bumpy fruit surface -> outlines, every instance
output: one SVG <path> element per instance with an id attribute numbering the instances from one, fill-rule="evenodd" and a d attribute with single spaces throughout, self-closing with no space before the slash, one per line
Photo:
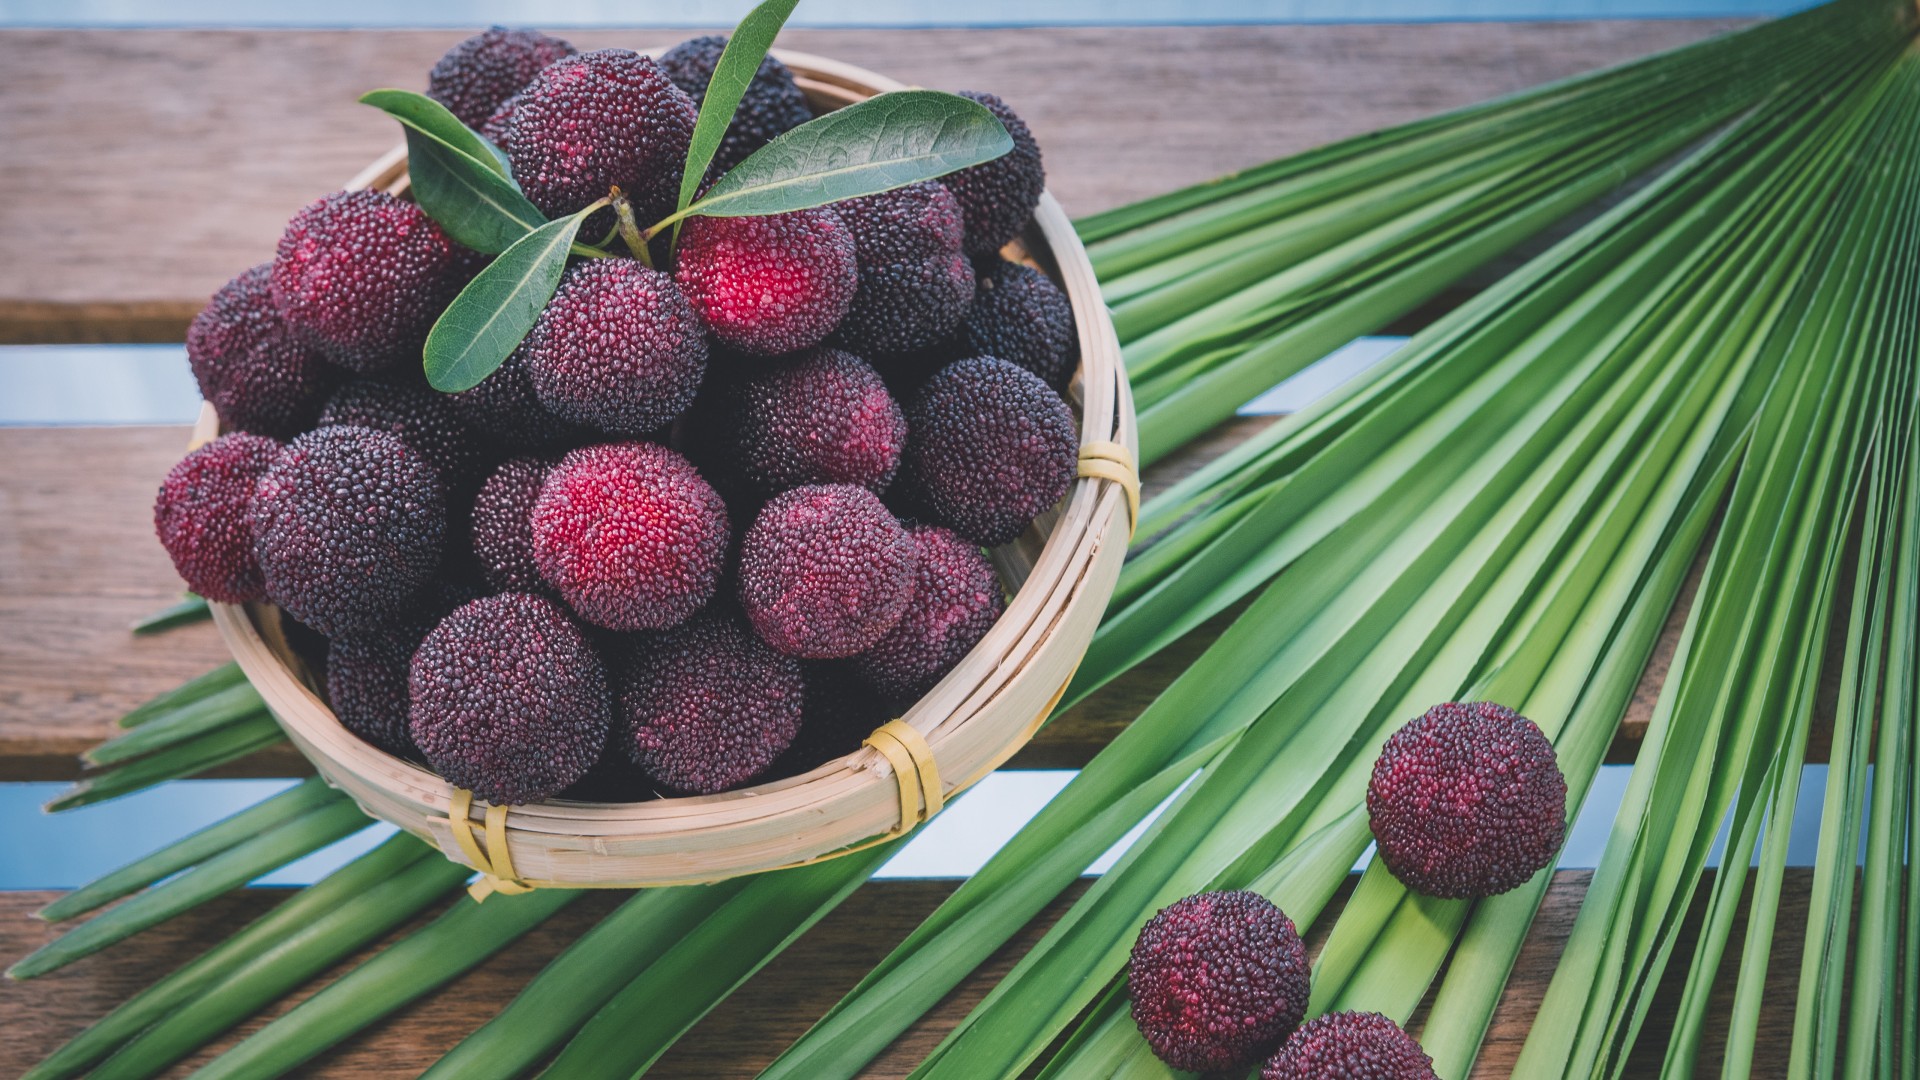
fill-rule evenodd
<path id="1" fill-rule="evenodd" d="M 618 435 L 640 436 L 667 425 L 693 401 L 707 366 L 708 351 L 703 326 L 672 279 L 631 258 L 585 260 L 569 269 L 522 345 L 527 371 L 538 400 L 557 417 Z"/>
<path id="2" fill-rule="evenodd" d="M 327 652 L 326 679 L 328 703 L 342 724 L 365 741 L 390 754 L 405 758 L 419 758 L 409 727 L 409 672 L 412 655 L 436 621 L 408 618 L 331 638 Z"/>
<path id="3" fill-rule="evenodd" d="M 997 356 L 1032 372 L 1056 390 L 1064 390 L 1079 360 L 1078 340 L 1072 309 L 1064 293 L 1046 276 L 1031 267 L 997 258 L 979 264 L 979 282 L 974 302 L 963 323 L 960 337 L 971 354 Z"/>
<path id="4" fill-rule="evenodd" d="M 504 461 L 482 485 L 475 499 L 471 517 L 471 548 L 487 586 L 497 590 L 536 593 L 552 591 L 541 574 L 533 549 L 532 512 L 555 461 L 524 455 Z"/>
<path id="5" fill-rule="evenodd" d="M 1308 1003 L 1311 976 L 1305 949 L 1292 921 L 1268 899 L 1249 891 L 1219 891 L 1188 896 L 1161 910 L 1143 927 L 1130 954 L 1127 977 L 1133 1019 L 1153 1053 L 1173 1068 L 1200 1072 L 1246 1068 L 1265 1058 L 1300 1023 Z"/>
<path id="6" fill-rule="evenodd" d="M 775 355 L 805 350 L 826 338 L 846 315 L 859 279 L 852 237 L 833 210 L 823 207 L 763 217 L 692 217 L 685 222 L 680 241 L 674 278 L 715 337 L 736 350 L 761 355 Z"/>
<path id="7" fill-rule="evenodd" d="M 1431 896 L 1459 899 L 1489 896 L 1515 889 L 1551 864 L 1565 834 L 1566 788 L 1552 745 L 1535 724 L 1506 707 L 1487 702 L 1439 704 L 1389 737 L 1376 761 L 1367 794 L 1368 812 L 1379 855 L 1396 878 L 1414 890 Z"/>
<path id="8" fill-rule="evenodd" d="M 658 630 L 679 623 L 704 606 L 714 593 L 724 564 L 730 533 L 724 503 L 688 461 L 669 449 L 651 443 L 631 442 L 584 447 L 569 453 L 550 474 L 532 511 L 534 555 L 543 576 L 584 620 L 613 630 Z"/>
<path id="9" fill-rule="evenodd" d="M 379 624 L 403 613 L 422 593 L 441 563 L 446 529 L 445 491 L 436 473 L 419 454 L 390 432 L 352 426 L 321 428 L 298 437 L 280 452 L 256 485 L 249 513 L 254 553 L 261 567 L 267 596 L 303 622 L 331 636 Z"/>
<path id="10" fill-rule="evenodd" d="M 743 540 L 738 571 L 740 599 L 750 621 L 763 639 L 785 654 L 810 659 L 848 658 L 875 644 L 898 621 L 913 595 L 914 544 L 904 529 L 871 491 L 850 485 L 810 485 L 792 489 L 767 502 Z"/>
<path id="11" fill-rule="evenodd" d="M 643 772 L 659 784 L 681 793 L 708 794 L 739 787 L 762 775 L 792 742 L 801 725 L 803 687 L 799 662 L 766 646 L 727 603 L 711 607 L 671 630 L 635 638 L 630 656 L 622 667 L 620 704 L 631 753 Z"/>
<path id="12" fill-rule="evenodd" d="M 854 236 L 860 273 L 859 286 L 847 315 L 836 332 L 835 339 L 863 356 L 889 356 L 913 352 L 942 342 L 959 326 L 975 296 L 974 268 L 963 256 L 963 236 L 960 207 L 952 194 L 938 182 L 930 181 L 833 204 Z"/>
<path id="13" fill-rule="evenodd" d="M 410 731 L 428 763 L 447 781 L 495 804 L 521 804 L 546 798 L 584 777 L 605 746 L 611 722 L 611 695 L 602 661 L 582 632 L 553 601 L 525 594 L 507 593 L 472 601 L 441 620 L 415 652 L 410 666 Z"/>
<path id="14" fill-rule="evenodd" d="M 1013 148 L 1001 157 L 950 174 L 940 179 L 957 197 L 964 216 L 967 252 L 979 258 L 995 254 L 1026 227 L 1046 186 L 1040 147 L 1028 127 L 1001 98 L 989 93 L 963 91 L 959 94 L 983 105 L 1000 120 L 1012 138 Z"/>
<path id="15" fill-rule="evenodd" d="M 694 102 L 668 79 L 653 60 L 625 49 L 602 49 L 562 59 L 544 68 L 514 98 L 500 135 L 512 172 L 528 199 L 550 218 L 571 214 L 608 195 L 611 187 L 619 186 L 632 202 L 643 227 L 672 213 L 677 201 L 680 179 L 697 112 Z M 604 210 L 591 217 L 582 233 L 598 235 L 612 222 L 612 212 Z"/>
<path id="16" fill-rule="evenodd" d="M 470 492 L 481 480 L 484 449 L 454 409 L 449 396 L 420 386 L 359 378 L 340 388 L 328 401 L 317 420 L 320 427 L 351 425 L 387 431 L 401 438 L 436 470 L 447 490 Z"/>
<path id="17" fill-rule="evenodd" d="M 852 661 L 866 683 L 885 700 L 901 708 L 927 694 L 985 635 L 1005 609 L 1004 591 L 994 569 L 979 547 L 943 527 L 922 525 L 908 529 L 916 547 L 915 593 L 900 619 L 888 633 Z"/>
<path id="18" fill-rule="evenodd" d="M 429 76 L 427 95 L 443 105 L 470 128 L 479 129 L 500 106 L 550 64 L 578 52 L 571 44 L 529 29 L 510 30 L 496 26 L 456 44 L 436 63 Z"/>
<path id="19" fill-rule="evenodd" d="M 159 489 L 154 508 L 155 531 L 189 589 L 210 600 L 228 603 L 244 603 L 265 598 L 264 582 L 253 548 L 248 515 L 255 486 L 280 453 L 281 444 L 272 438 L 246 433 L 227 434 L 193 451 L 171 469 Z"/>
<path id="20" fill-rule="evenodd" d="M 791 71 L 780 60 L 767 55 L 743 95 L 709 171 L 715 176 L 732 168 L 776 136 L 813 118 L 811 110 Z M 712 35 L 688 40 L 667 51 L 658 60 L 664 72 L 699 105 L 703 103 L 706 90 L 727 40 L 724 36 Z"/>
<path id="21" fill-rule="evenodd" d="M 1325 1014 L 1300 1027 L 1262 1069 L 1261 1080 L 1438 1080 L 1430 1059 L 1417 1042 L 1392 1020 L 1377 1013 L 1348 1011 Z"/>
<path id="22" fill-rule="evenodd" d="M 270 275 L 272 296 L 287 325 L 303 340 L 341 366 L 360 372 L 380 371 L 403 363 L 420 365 L 424 340 L 436 319 L 481 266 L 480 256 L 454 243 L 417 205 L 381 192 L 363 190 L 331 194 L 296 213 L 281 237 Z"/>
<path id="23" fill-rule="evenodd" d="M 311 426 L 324 398 L 340 380 L 342 370 L 326 361 L 321 352 L 299 340 L 287 327 L 273 302 L 270 284 L 271 264 L 263 264 L 240 274 L 217 291 L 189 326 L 186 338 L 187 355 L 202 396 L 214 406 L 226 429 L 287 438 Z"/>
<path id="24" fill-rule="evenodd" d="M 793 743 L 769 771 L 772 776 L 790 776 L 805 773 L 829 761 L 858 750 L 866 737 L 893 717 L 857 673 L 851 660 L 802 662 L 804 701 L 800 730 Z"/>
<path id="25" fill-rule="evenodd" d="M 914 502 L 936 521 L 981 545 L 993 546 L 1010 542 L 1038 515 L 1059 500 L 1072 487 L 1078 452 L 1072 417 L 1063 400 L 1035 375 L 996 357 L 974 357 L 950 364 L 922 386 L 907 411 L 910 438 L 903 479 Z"/>
<path id="26" fill-rule="evenodd" d="M 807 483 L 849 483 L 880 493 L 892 482 L 908 437 L 905 417 L 877 372 L 858 357 L 838 349 L 820 347 L 796 357 L 735 361 L 719 372 L 707 406 L 697 411 L 701 437 L 729 483 L 744 484 L 763 496 Z"/>
<path id="27" fill-rule="evenodd" d="M 525 341 L 500 366 L 474 387 L 447 396 L 456 413 L 474 430 L 511 449 L 530 450 L 554 448 L 587 441 L 593 429 L 564 420 L 550 412 L 539 400 L 528 372 Z"/>

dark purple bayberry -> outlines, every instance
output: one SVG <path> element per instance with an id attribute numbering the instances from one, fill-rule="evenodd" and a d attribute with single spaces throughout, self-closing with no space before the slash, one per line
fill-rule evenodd
<path id="1" fill-rule="evenodd" d="M 533 389 L 546 409 L 562 419 L 623 436 L 641 436 L 667 425 L 693 401 L 708 363 L 704 327 L 672 279 L 631 258 L 586 260 L 570 268 L 521 347 Z"/>
<path id="2" fill-rule="evenodd" d="M 539 801 L 562 790 L 585 776 L 605 746 L 611 722 L 611 698 L 606 674 L 594 647 L 554 601 L 526 594 L 507 593 L 466 603 L 438 623 L 413 654 L 410 669 L 410 733 L 430 766 L 449 782 L 493 804 L 510 805 Z"/>
<path id="3" fill-rule="evenodd" d="M 502 591 L 545 593 L 552 590 L 541 574 L 534 553 L 531 514 L 554 464 L 552 460 L 522 455 L 503 462 L 482 485 L 475 498 L 471 518 L 471 548 L 481 574 L 489 587 Z"/>
<path id="4" fill-rule="evenodd" d="M 1311 974 L 1304 945 L 1292 921 L 1268 899 L 1248 890 L 1206 892 L 1181 899 L 1158 912 L 1141 930 L 1128 960 L 1127 981 L 1133 1019 L 1152 1052 L 1172 1068 L 1197 1072 L 1243 1070 L 1261 1061 L 1300 1023 L 1308 1004 Z"/>
<path id="5" fill-rule="evenodd" d="M 914 542 L 872 491 L 852 485 L 810 485 L 792 489 L 767 502 L 742 542 L 738 570 L 741 605 L 760 636 L 783 653 L 809 659 L 845 658 L 869 648 L 896 624 L 913 595 Z"/>
<path id="6" fill-rule="evenodd" d="M 741 482 L 763 496 L 809 483 L 849 483 L 881 493 L 894 477 L 908 436 L 904 415 L 877 372 L 858 357 L 838 349 L 820 347 L 796 357 L 736 361 L 718 373 L 708 403 L 699 411 L 700 438 L 730 484 Z"/>
<path id="7" fill-rule="evenodd" d="M 1035 374 L 1057 391 L 1064 390 L 1079 361 L 1078 339 L 1072 308 L 1064 293 L 1045 275 L 1031 267 L 997 258 L 978 264 L 978 290 L 958 336 L 971 354 L 998 356 Z"/>
<path id="8" fill-rule="evenodd" d="M 327 362 L 321 352 L 299 340 L 285 324 L 272 298 L 270 283 L 271 264 L 262 264 L 239 275 L 218 290 L 191 323 L 186 336 L 187 355 L 201 394 L 215 409 L 226 429 L 287 438 L 311 426 L 324 398 L 342 376 L 339 368 Z"/>
<path id="9" fill-rule="evenodd" d="M 443 105 L 470 128 L 480 129 L 497 109 L 551 63 L 578 53 L 570 43 L 529 29 L 511 30 L 496 26 L 452 46 L 435 65 L 429 76 L 427 95 Z"/>
<path id="10" fill-rule="evenodd" d="M 963 91 L 959 94 L 983 105 L 1002 122 L 1013 141 L 1013 148 L 1003 156 L 950 174 L 940 179 L 956 196 L 964 215 L 967 252 L 978 257 L 992 256 L 1027 227 L 1045 187 L 1045 174 L 1039 146 L 1028 127 L 1004 100 L 990 93 Z"/>
<path id="11" fill-rule="evenodd" d="M 1262 1069 L 1259 1080 L 1438 1080 L 1430 1058 L 1412 1037 L 1390 1019 L 1377 1013 L 1349 1011 L 1325 1014 L 1300 1027 Z"/>
<path id="12" fill-rule="evenodd" d="M 435 321 L 482 264 L 479 256 L 455 243 L 416 205 L 379 191 L 363 190 L 332 193 L 294 215 L 281 238 L 269 277 L 273 299 L 290 329 L 337 364 L 362 373 L 422 362 L 422 344 Z"/>
<path id="13" fill-rule="evenodd" d="M 813 118 L 812 112 L 791 71 L 780 60 L 767 55 L 742 96 L 709 171 L 714 175 L 726 172 L 776 136 Z M 658 63 L 674 83 L 700 105 L 727 40 L 725 36 L 711 35 L 684 41 L 661 56 Z"/>
<path id="14" fill-rule="evenodd" d="M 763 774 L 793 740 L 801 725 L 803 689 L 799 662 L 770 648 L 728 604 L 713 606 L 676 627 L 657 634 L 637 636 L 621 672 L 621 710 L 632 755 L 646 775 L 671 790 L 707 795 L 741 786 Z"/>
<path id="15" fill-rule="evenodd" d="M 976 356 L 948 365 L 921 387 L 907 411 L 910 439 L 901 486 L 909 487 L 908 496 L 935 521 L 986 547 L 1010 542 L 1039 514 L 1054 505 L 1072 486 L 1079 452 L 1072 416 L 1063 400 L 1035 375 L 1002 359 Z"/>
<path id="16" fill-rule="evenodd" d="M 266 595 L 304 623 L 331 636 L 380 624 L 404 613 L 422 593 L 441 564 L 446 530 L 445 490 L 434 469 L 396 434 L 354 425 L 318 429 L 298 437 L 282 450 L 257 483 L 249 511 L 253 550 L 262 570 Z"/>
<path id="17" fill-rule="evenodd" d="M 980 641 L 1005 609 L 1004 591 L 993 567 L 979 547 L 940 526 L 920 525 L 907 530 L 915 543 L 916 563 L 913 597 L 896 625 L 852 662 L 864 680 L 885 700 L 902 708 L 925 695 Z"/>

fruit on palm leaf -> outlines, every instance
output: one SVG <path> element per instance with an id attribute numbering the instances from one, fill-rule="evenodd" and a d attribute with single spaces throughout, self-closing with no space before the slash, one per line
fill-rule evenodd
<path id="1" fill-rule="evenodd" d="M 1388 1017 L 1372 1012 L 1335 1012 L 1318 1017 L 1297 1029 L 1261 1070 L 1260 1080 L 1438 1080 L 1432 1063 L 1416 1041 Z"/>
<path id="2" fill-rule="evenodd" d="M 1388 738 L 1373 768 L 1366 799 L 1370 825 L 1382 860 L 1398 879 L 1417 891 L 1435 897 L 1462 899 L 1496 895 L 1519 887 L 1552 862 L 1565 833 L 1567 784 L 1557 765 L 1553 746 L 1535 724 L 1510 709 L 1488 702 L 1438 704 Z"/>
<path id="3" fill-rule="evenodd" d="M 612 721 L 609 683 L 600 657 L 583 632 L 554 601 L 528 594 L 505 593 L 469 602 L 448 615 L 424 639 L 411 659 L 409 722 L 412 738 L 433 768 L 457 786 L 471 789 L 477 797 L 499 804 L 534 802 L 554 794 L 585 776 L 600 756 Z"/>
<path id="4" fill-rule="evenodd" d="M 1159 910 L 1141 929 L 1128 960 L 1126 978 L 1134 1022 L 1156 1056 L 1176 1069 L 1205 1072 L 1248 1068 L 1263 1059 L 1299 1024 L 1307 1007 L 1310 976 L 1305 947 L 1290 919 L 1267 898 L 1247 890 L 1196 893 Z"/>

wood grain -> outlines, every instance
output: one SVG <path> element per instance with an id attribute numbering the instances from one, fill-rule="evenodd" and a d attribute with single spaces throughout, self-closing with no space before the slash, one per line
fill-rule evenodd
<path id="1" fill-rule="evenodd" d="M 118 30 L 0 30 L 0 191 L 0 230 L 9 258 L 0 259 L 0 342 L 180 341 L 187 320 L 226 278 L 269 257 L 284 223 L 296 209 L 342 183 L 398 139 L 393 123 L 354 99 L 368 88 L 417 85 L 458 31 L 194 31 Z M 1677 46 L 1749 24 L 1748 19 L 1338 26 L 793 31 L 780 39 L 785 46 L 854 62 L 911 83 L 947 89 L 990 89 L 1007 98 L 1030 124 L 1045 150 L 1051 188 L 1072 214 L 1094 212 L 1334 140 Z M 582 47 L 671 45 L 687 33 L 635 29 L 569 32 Z"/>
<path id="2" fill-rule="evenodd" d="M 952 881 L 886 881 L 861 889 L 689 1033 L 649 1075 L 726 1080 L 750 1078 L 816 1019 L 954 888 Z M 0 982 L 0 1016 L 8 1017 L 8 1038 L 0 1041 L 0 1075 L 16 1075 L 126 997 L 195 955 L 216 937 L 263 912 L 284 895 L 274 890 L 252 890 L 227 896 L 142 935 L 135 944 L 119 947 L 27 984 Z M 359 1036 L 311 1065 L 302 1075 L 349 1080 L 413 1076 L 505 1004 L 540 968 L 616 903 L 618 896 L 595 893 L 581 899 L 514 946 L 437 994 Z M 1550 889 L 1491 1024 L 1475 1077 L 1508 1076 L 1570 930 L 1590 872 L 1561 871 Z M 903 1036 L 862 1075 L 874 1079 L 903 1077 L 951 1029 L 1082 890 L 1077 885 Z M 1787 871 L 1759 1032 L 1756 1076 L 1783 1075 L 1811 870 Z M 1662 982 L 1629 1074 L 1655 1072 L 1679 991 L 1679 974 L 1695 938 L 1703 904 L 1697 901 L 1679 936 L 1675 963 Z M 0 957 L 13 958 L 54 937 L 55 929 L 29 917 L 53 893 L 0 893 Z M 180 1076 L 292 1006 L 293 997 L 167 1075 Z M 1724 1020 L 1709 1022 L 1699 1062 L 1701 1075 L 1715 1075 L 1724 1045 Z M 1352 887 L 1352 878 L 1308 933 L 1309 949 L 1317 953 Z M 1715 982 L 1713 1016 L 1725 1017 L 1736 973 L 1732 961 Z M 1743 907 L 1726 955 L 1737 958 L 1745 917 Z M 1417 1033 L 1428 1006 L 1424 1004 L 1412 1022 Z M 1712 882 L 1710 873 L 1697 894 L 1704 899 Z"/>

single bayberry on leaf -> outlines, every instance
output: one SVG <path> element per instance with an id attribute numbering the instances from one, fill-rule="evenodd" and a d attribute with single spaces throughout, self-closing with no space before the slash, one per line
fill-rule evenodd
<path id="1" fill-rule="evenodd" d="M 752 631 L 731 604 L 721 603 L 662 633 L 636 636 L 621 671 L 621 710 L 629 750 L 646 776 L 674 791 L 708 795 L 741 786 L 761 775 L 792 742 L 801 725 L 803 686 L 799 661 L 773 650 Z"/>
<path id="2" fill-rule="evenodd" d="M 858 275 L 853 237 L 831 208 L 821 207 L 768 216 L 726 217 L 695 216 L 686 220 L 680 239 L 674 278 L 715 337 L 735 350 L 760 355 L 776 355 L 803 350 L 821 342 L 844 318 L 857 287 Z"/>
<path id="3" fill-rule="evenodd" d="M 1347 1011 L 1325 1014 L 1300 1027 L 1263 1067 L 1259 1080 L 1438 1080 L 1430 1058 L 1415 1040 L 1390 1019 L 1378 1013 Z"/>
<path id="4" fill-rule="evenodd" d="M 155 532 L 190 589 L 206 599 L 227 603 L 246 603 L 265 597 L 262 574 L 253 550 L 248 515 L 255 486 L 279 454 L 282 444 L 266 436 L 233 432 L 191 452 L 171 469 L 161 486 L 154 507 Z"/>
<path id="5" fill-rule="evenodd" d="M 300 338 L 343 367 L 363 373 L 422 362 L 422 346 L 434 322 L 483 264 L 479 255 L 454 243 L 417 205 L 379 191 L 363 190 L 331 194 L 296 213 L 283 234 L 269 275 L 273 298 L 286 323 Z"/>
<path id="6" fill-rule="evenodd" d="M 809 659 L 845 658 L 869 648 L 896 624 L 912 597 L 915 550 L 911 538 L 876 496 L 865 488 L 842 484 L 800 486 L 773 498 L 764 506 L 743 540 L 739 561 L 739 593 L 742 606 L 760 636 L 783 653 Z"/>
<path id="7" fill-rule="evenodd" d="M 668 424 L 693 401 L 707 366 L 708 351 L 703 326 L 673 280 L 631 258 L 590 259 L 569 268 L 521 347 L 533 389 L 546 409 L 562 419 L 626 437 L 645 435 Z"/>
<path id="8" fill-rule="evenodd" d="M 1389 737 L 1373 769 L 1366 802 L 1379 856 L 1396 878 L 1413 890 L 1430 896 L 1458 899 L 1492 896 L 1517 888 L 1552 863 L 1564 837 L 1567 789 L 1551 743 L 1533 722 L 1503 706 L 1489 702 L 1439 704 Z"/>
<path id="9" fill-rule="evenodd" d="M 531 515 L 534 557 L 543 576 L 584 620 L 613 630 L 658 630 L 677 624 L 698 611 L 713 596 L 723 569 L 730 533 L 725 504 L 688 461 L 670 449 L 652 443 L 630 442 L 583 447 L 568 454 L 547 478 Z"/>
<path id="10" fill-rule="evenodd" d="M 311 426 L 324 398 L 344 374 L 317 349 L 299 340 L 285 324 L 273 301 L 270 284 L 271 264 L 263 264 L 240 274 L 218 290 L 191 323 L 186 334 L 186 352 L 201 394 L 215 409 L 226 429 L 287 438 Z"/>
<path id="11" fill-rule="evenodd" d="M 553 601 L 525 594 L 507 593 L 472 601 L 441 620 L 414 653 L 410 668 L 410 732 L 429 764 L 446 780 L 493 804 L 508 805 L 539 801 L 585 777 L 606 744 L 612 714 L 609 684 L 599 656 L 580 630 Z"/>
<path id="12" fill-rule="evenodd" d="M 1154 915 L 1141 930 L 1128 959 L 1127 982 L 1134 1022 L 1153 1053 L 1172 1068 L 1199 1072 L 1245 1069 L 1264 1059 L 1301 1021 L 1308 1003 L 1311 976 L 1304 945 L 1292 921 L 1268 899 L 1248 890 L 1199 893 L 1179 900 Z"/>
<path id="13" fill-rule="evenodd" d="M 429 76 L 427 95 L 439 102 L 470 128 L 479 130 L 497 109 L 551 63 L 578 53 L 570 43 L 529 29 L 511 30 L 496 26 L 454 45 L 435 65 Z"/>

